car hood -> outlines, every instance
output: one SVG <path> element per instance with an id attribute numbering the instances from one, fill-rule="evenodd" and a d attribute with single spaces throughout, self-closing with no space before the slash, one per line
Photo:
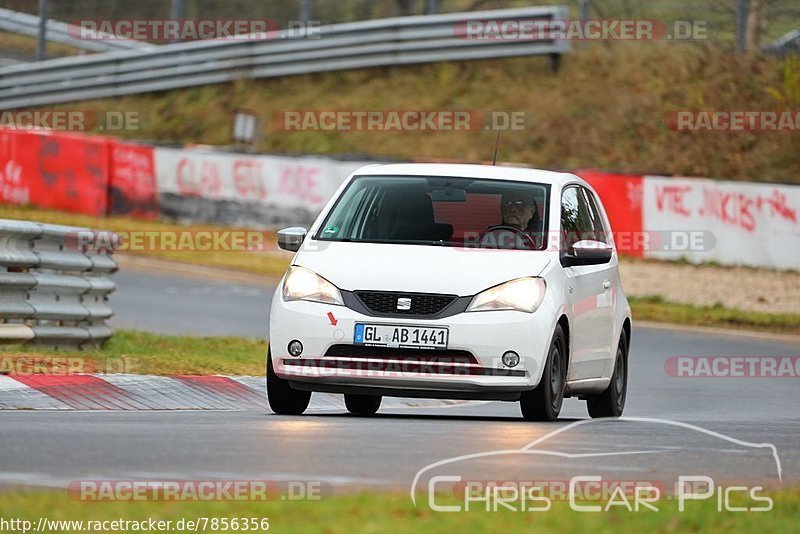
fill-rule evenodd
<path id="1" fill-rule="evenodd" d="M 310 269 L 344 290 L 373 290 L 454 294 L 462 296 L 472 295 L 491 287 L 516 278 L 539 275 L 550 262 L 550 253 L 542 251 L 521 251 L 465 248 L 457 247 L 339 242 L 314 241 L 307 241 L 294 258 L 293 264 Z"/>

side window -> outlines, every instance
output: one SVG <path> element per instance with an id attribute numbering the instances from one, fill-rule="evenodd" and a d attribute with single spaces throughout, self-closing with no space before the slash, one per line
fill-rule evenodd
<path id="1" fill-rule="evenodd" d="M 563 252 L 569 251 L 572 246 L 579 241 L 587 239 L 595 239 L 591 213 L 586 198 L 581 189 L 577 186 L 570 186 L 564 190 L 562 194 L 561 217 L 562 232 L 561 239 Z"/>
<path id="2" fill-rule="evenodd" d="M 578 191 L 577 187 L 569 187 L 563 191 L 561 205 L 561 249 L 562 253 L 568 251 L 577 240 L 578 228 L 579 201 Z"/>
<path id="3" fill-rule="evenodd" d="M 586 188 L 582 188 L 587 200 L 587 204 L 592 224 L 594 236 L 594 239 L 604 243 L 608 243 L 608 232 L 603 222 L 602 216 L 598 207 L 598 203 L 594 194 Z"/>
<path id="4" fill-rule="evenodd" d="M 583 239 L 587 239 L 586 233 L 592 231 L 591 221 L 586 205 L 586 199 L 577 186 L 566 188 L 561 196 L 561 248 L 562 252 L 566 252 L 570 250 L 574 244 Z"/>

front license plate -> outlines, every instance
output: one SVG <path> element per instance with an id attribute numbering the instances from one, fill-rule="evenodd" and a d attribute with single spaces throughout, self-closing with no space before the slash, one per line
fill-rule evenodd
<path id="1" fill-rule="evenodd" d="M 354 343 L 358 345 L 381 346 L 411 348 L 447 349 L 449 329 L 443 327 L 423 327 L 415 326 L 367 324 L 357 323 L 355 327 Z"/>

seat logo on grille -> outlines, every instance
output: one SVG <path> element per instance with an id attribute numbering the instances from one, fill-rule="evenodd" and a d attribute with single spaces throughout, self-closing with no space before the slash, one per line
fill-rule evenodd
<path id="1" fill-rule="evenodd" d="M 411 309 L 412 299 L 410 298 L 398 298 L 397 303 L 396 309 L 402 311 Z"/>

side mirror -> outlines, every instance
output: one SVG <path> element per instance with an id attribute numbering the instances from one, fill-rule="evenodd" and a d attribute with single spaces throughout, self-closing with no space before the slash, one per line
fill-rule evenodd
<path id="1" fill-rule="evenodd" d="M 568 252 L 561 257 L 561 263 L 563 267 L 594 265 L 600 265 L 610 262 L 613 252 L 613 248 L 611 245 L 594 240 L 583 240 L 574 244 Z"/>
<path id="2" fill-rule="evenodd" d="M 307 234 L 307 229 L 303 227 L 290 227 L 278 231 L 277 236 L 277 242 L 280 249 L 295 252 L 299 250 Z"/>

